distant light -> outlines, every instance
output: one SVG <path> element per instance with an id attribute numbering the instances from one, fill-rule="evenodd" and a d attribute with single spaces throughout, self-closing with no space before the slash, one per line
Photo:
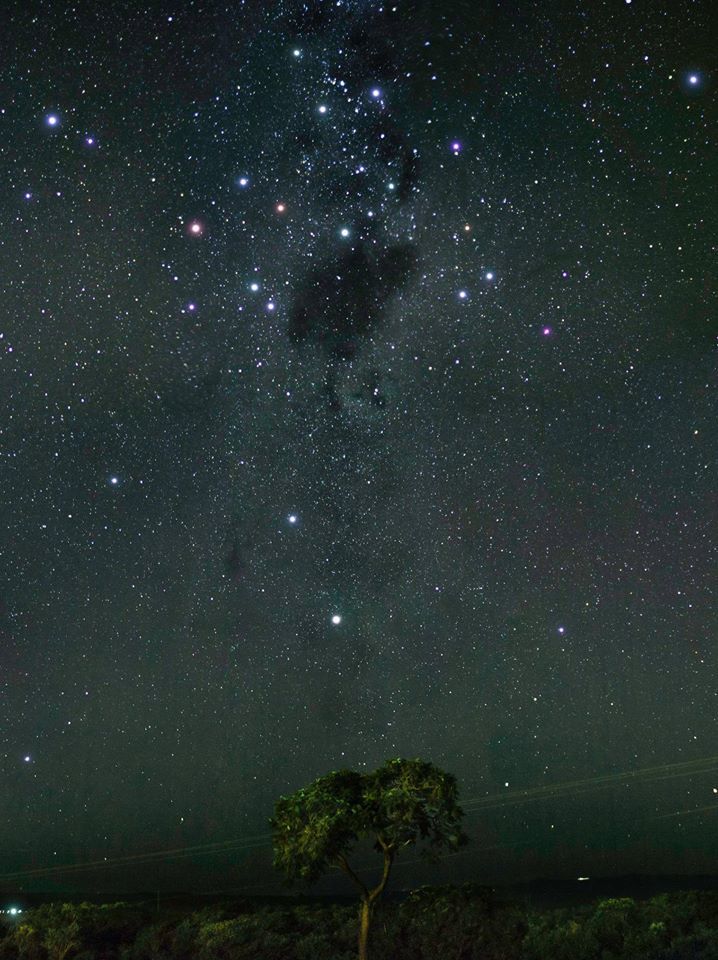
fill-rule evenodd
<path id="1" fill-rule="evenodd" d="M 493 280 L 494 278 L 494 273 L 492 272 L 487 272 L 486 275 L 486 279 L 489 280 Z"/>
<path id="2" fill-rule="evenodd" d="M 459 299 L 464 300 L 468 299 L 468 292 L 465 290 L 460 290 L 458 294 Z"/>
<path id="3" fill-rule="evenodd" d="M 250 290 L 253 292 L 257 292 L 259 289 L 259 284 L 255 282 L 254 282 L 250 284 Z"/>
<path id="4" fill-rule="evenodd" d="M 299 58 L 301 55 L 301 50 L 297 48 L 296 48 L 292 51 L 294 58 Z"/>
<path id="5" fill-rule="evenodd" d="M 381 90 L 377 88 L 373 88 L 371 92 L 371 96 L 375 99 L 379 99 L 381 96 Z"/>
<path id="6" fill-rule="evenodd" d="M 287 519 L 289 523 L 293 525 L 297 523 L 298 519 L 297 515 L 293 514 L 290 514 Z"/>
<path id="7" fill-rule="evenodd" d="M 189 303 L 187 307 L 188 311 L 193 312 L 196 310 L 196 304 L 194 303 Z"/>
<path id="8" fill-rule="evenodd" d="M 456 141 L 452 142 L 451 147 L 452 151 L 455 155 L 461 152 L 462 147 L 460 142 Z"/>
<path id="9" fill-rule="evenodd" d="M 546 326 L 542 328 L 542 335 L 545 336 L 550 336 L 552 332 L 552 328 L 548 326 Z"/>
<path id="10" fill-rule="evenodd" d="M 55 127 L 59 125 L 59 115 L 52 113 L 46 116 L 46 124 L 51 127 Z"/>
<path id="11" fill-rule="evenodd" d="M 350 236 L 350 232 L 348 228 L 342 228 L 340 231 L 340 235 L 345 238 Z"/>
<path id="12" fill-rule="evenodd" d="M 692 85 L 697 85 L 699 81 L 699 77 L 695 74 L 691 74 L 689 77 L 689 83 Z"/>
<path id="13" fill-rule="evenodd" d="M 565 627 L 563 626 L 559 626 L 557 632 L 561 635 L 565 634 Z"/>
<path id="14" fill-rule="evenodd" d="M 24 762 L 29 763 L 31 762 L 31 757 L 30 755 L 26 755 L 23 759 L 24 759 Z"/>
<path id="15" fill-rule="evenodd" d="M 394 191 L 396 188 L 396 187 L 395 183 L 391 182 L 388 184 L 388 188 L 390 191 Z"/>
<path id="16" fill-rule="evenodd" d="M 331 621 L 333 625 L 338 625 L 342 622 L 342 618 L 340 615 L 336 614 L 331 617 Z"/>
<path id="17" fill-rule="evenodd" d="M 270 301 L 266 304 L 266 309 L 271 312 L 274 311 L 276 306 L 274 302 Z"/>
<path id="18" fill-rule="evenodd" d="M 275 208 L 277 213 L 284 213 L 286 210 L 286 206 L 283 202 L 278 202 Z"/>
<path id="19" fill-rule="evenodd" d="M 120 479 L 116 476 L 111 476 L 109 480 L 110 484 L 114 486 L 118 485 Z"/>
<path id="20" fill-rule="evenodd" d="M 590 880 L 590 877 L 586 876 L 581 876 L 577 877 L 578 882 L 579 881 L 586 881 Z M 629 2 L 629 0 L 626 1 Z"/>
<path id="21" fill-rule="evenodd" d="M 237 180 L 239 186 L 244 188 L 244 187 L 248 186 L 249 182 L 249 179 L 245 176 L 238 178 L 238 182 Z"/>
<path id="22" fill-rule="evenodd" d="M 187 227 L 187 232 L 192 236 L 197 237 L 202 236 L 204 230 L 203 226 L 201 222 L 196 220 L 192 220 Z"/>
<path id="23" fill-rule="evenodd" d="M 328 109 L 327 106 L 322 104 L 318 108 L 318 112 L 323 115 L 326 114 Z"/>
<path id="24" fill-rule="evenodd" d="M 85 144 L 90 147 L 95 145 L 95 140 L 92 136 L 87 136 L 85 139 Z"/>
<path id="25" fill-rule="evenodd" d="M 22 912 L 20 908 L 12 907 L 7 910 L 8 914 L 14 916 Z"/>

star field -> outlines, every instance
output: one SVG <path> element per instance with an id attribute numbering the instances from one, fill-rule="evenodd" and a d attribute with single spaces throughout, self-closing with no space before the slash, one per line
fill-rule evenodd
<path id="1" fill-rule="evenodd" d="M 715 300 L 715 81 L 705 2 L 666 9 L 640 2 L 487 4 L 347 1 L 102 5 L 13 4 L 0 104 L 1 453 L 0 746 L 5 872 L 262 833 L 275 798 L 336 767 L 372 768 L 391 756 L 422 756 L 456 773 L 465 799 L 712 757 L 717 717 L 715 626 L 716 305 Z M 677 873 L 715 869 L 718 845 L 704 836 L 705 818 L 652 820 L 712 802 L 718 772 L 553 804 L 502 807 L 468 819 L 467 876 L 653 869 Z"/>

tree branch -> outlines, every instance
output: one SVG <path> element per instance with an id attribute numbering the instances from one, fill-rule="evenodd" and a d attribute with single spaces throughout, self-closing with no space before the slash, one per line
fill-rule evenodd
<path id="1" fill-rule="evenodd" d="M 382 843 L 384 850 L 384 860 L 383 871 L 381 879 L 377 886 L 368 893 L 370 903 L 372 903 L 381 896 L 386 886 L 393 861 L 393 850 L 388 846 Z"/>
<path id="2" fill-rule="evenodd" d="M 368 898 L 370 893 L 364 884 L 354 872 L 343 855 L 339 854 L 337 857 L 337 862 L 342 870 L 347 874 L 361 893 L 364 898 Z"/>

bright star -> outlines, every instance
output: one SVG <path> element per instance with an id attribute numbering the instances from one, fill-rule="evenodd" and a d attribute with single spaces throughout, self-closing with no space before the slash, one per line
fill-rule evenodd
<path id="1" fill-rule="evenodd" d="M 457 141 L 454 141 L 451 145 L 452 152 L 456 155 L 456 154 L 460 153 L 461 149 L 461 143 Z"/>
<path id="2" fill-rule="evenodd" d="M 340 235 L 345 238 L 349 236 L 350 232 L 348 228 L 342 228 L 340 231 Z"/>
<path id="3" fill-rule="evenodd" d="M 486 275 L 486 279 L 488 280 L 492 280 L 494 279 L 494 275 L 493 272 L 487 272 Z"/>
<path id="4" fill-rule="evenodd" d="M 286 210 L 286 206 L 284 203 L 280 202 L 278 203 L 277 203 L 275 208 L 277 213 L 283 214 Z"/>
<path id="5" fill-rule="evenodd" d="M 270 301 L 266 304 L 266 309 L 270 312 L 274 311 L 276 306 L 274 302 Z"/>
<path id="6" fill-rule="evenodd" d="M 340 615 L 336 614 L 331 617 L 331 622 L 335 625 L 339 625 L 342 621 L 342 619 Z"/>
<path id="7" fill-rule="evenodd" d="M 328 109 L 326 105 L 320 105 L 318 108 L 318 112 L 323 115 L 326 114 Z"/>
<path id="8" fill-rule="evenodd" d="M 698 76 L 695 74 L 693 74 L 689 76 L 689 83 L 692 85 L 697 85 L 699 80 Z"/>
<path id="9" fill-rule="evenodd" d="M 189 303 L 187 306 L 187 310 L 193 313 L 196 309 L 196 304 L 194 303 Z"/>
<path id="10" fill-rule="evenodd" d="M 464 290 L 459 290 L 458 295 L 459 299 L 464 300 L 468 299 L 468 291 Z"/>
<path id="11" fill-rule="evenodd" d="M 59 116 L 56 114 L 48 114 L 46 117 L 46 124 L 51 127 L 56 127 L 59 123 Z"/>
<path id="12" fill-rule="evenodd" d="M 239 186 L 244 188 L 244 187 L 248 186 L 249 182 L 249 179 L 245 176 L 239 177 L 237 182 Z"/>
<path id="13" fill-rule="evenodd" d="M 119 482 L 119 478 L 116 476 L 111 476 L 109 479 L 109 483 L 114 486 L 117 486 Z"/>
<path id="14" fill-rule="evenodd" d="M 293 52 L 293 56 L 298 59 L 301 55 L 301 50 L 296 48 L 291 52 Z"/>
<path id="15" fill-rule="evenodd" d="M 85 139 L 85 144 L 90 147 L 95 145 L 95 140 L 92 136 L 87 136 Z"/>
<path id="16" fill-rule="evenodd" d="M 287 519 L 289 523 L 293 525 L 297 523 L 298 519 L 297 515 L 293 514 L 290 514 Z"/>
<path id="17" fill-rule="evenodd" d="M 542 328 L 542 335 L 545 336 L 550 336 L 552 332 L 552 328 L 548 326 L 546 326 Z"/>
<path id="18" fill-rule="evenodd" d="M 202 223 L 196 220 L 190 222 L 187 226 L 187 231 L 191 236 L 198 237 L 202 236 L 204 232 L 204 228 Z"/>
<path id="19" fill-rule="evenodd" d="M 559 626 L 557 630 L 557 632 L 561 635 L 565 634 L 565 627 L 563 626 Z"/>
<path id="20" fill-rule="evenodd" d="M 371 92 L 371 96 L 375 99 L 379 99 L 381 96 L 381 90 L 377 88 L 373 88 Z"/>
<path id="21" fill-rule="evenodd" d="M 250 284 L 250 290 L 253 292 L 257 292 L 259 289 L 259 284 L 255 282 L 254 282 Z"/>
<path id="22" fill-rule="evenodd" d="M 30 755 L 26 755 L 24 758 L 24 762 L 28 763 L 31 762 L 31 757 Z"/>

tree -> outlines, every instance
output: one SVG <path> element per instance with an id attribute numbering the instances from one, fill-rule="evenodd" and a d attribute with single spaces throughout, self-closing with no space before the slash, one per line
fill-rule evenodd
<path id="1" fill-rule="evenodd" d="M 312 884 L 331 867 L 338 867 L 350 878 L 360 895 L 359 959 L 366 960 L 370 922 L 375 905 L 385 889 L 395 857 L 404 849 L 423 841 L 427 855 L 435 859 L 442 849 L 457 849 L 468 841 L 460 826 L 463 812 L 457 803 L 457 786 L 455 778 L 432 764 L 418 759 L 391 759 L 372 773 L 362 774 L 348 769 L 329 773 L 291 795 L 280 797 L 275 806 L 275 814 L 271 821 L 275 865 L 290 881 L 302 880 Z M 366 838 L 372 840 L 374 848 L 384 858 L 381 876 L 373 887 L 366 885 L 347 861 L 358 841 Z"/>

